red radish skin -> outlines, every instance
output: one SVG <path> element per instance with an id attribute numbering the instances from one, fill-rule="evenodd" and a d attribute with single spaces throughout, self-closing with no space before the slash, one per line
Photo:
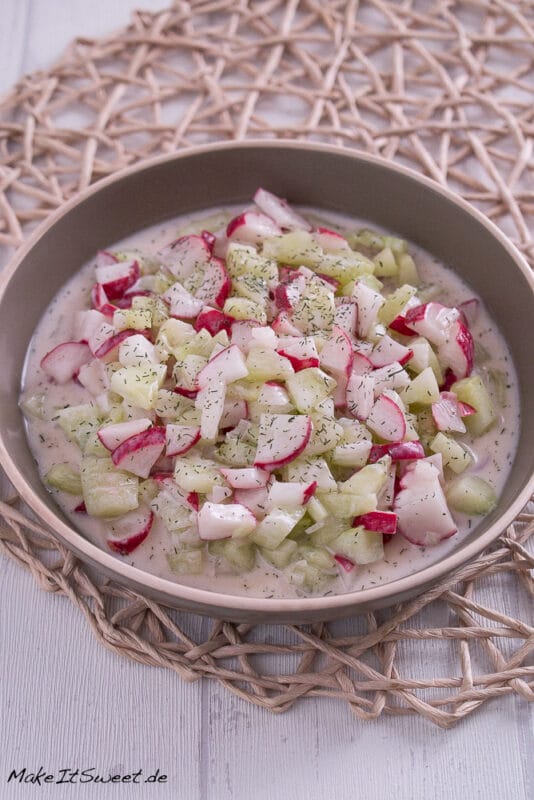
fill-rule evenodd
<path id="1" fill-rule="evenodd" d="M 451 369 L 457 377 L 459 379 L 469 376 L 473 368 L 474 360 L 474 344 L 472 336 L 469 330 L 462 322 L 458 320 L 453 325 L 449 336 L 447 340 L 438 346 L 438 358 L 441 364 Z"/>
<path id="2" fill-rule="evenodd" d="M 197 395 L 198 395 L 199 389 L 187 389 L 183 387 L 175 386 L 173 391 L 176 393 L 189 399 L 196 399 Z"/>
<path id="3" fill-rule="evenodd" d="M 130 437 L 120 444 L 112 453 L 111 457 L 115 466 L 125 469 L 145 479 L 149 476 L 152 467 L 161 454 L 165 446 L 166 436 L 164 427 L 155 426 L 143 432 Z"/>
<path id="4" fill-rule="evenodd" d="M 303 499 L 305 504 L 309 502 L 309 501 L 314 495 L 317 488 L 317 481 L 312 481 L 304 491 Z"/>
<path id="5" fill-rule="evenodd" d="M 197 492 L 192 491 L 188 493 L 186 500 L 194 511 L 198 512 L 200 504 L 199 500 L 199 496 Z"/>
<path id="6" fill-rule="evenodd" d="M 86 343 L 70 341 L 59 344 L 45 355 L 41 360 L 40 365 L 44 372 L 58 384 L 63 384 L 75 377 L 82 366 L 92 359 L 92 354 L 90 349 Z"/>
<path id="7" fill-rule="evenodd" d="M 356 516 L 352 522 L 353 527 L 363 526 L 367 530 L 379 533 L 388 534 L 395 534 L 397 529 L 397 516 L 394 512 L 382 511 L 373 511 L 363 515 Z"/>
<path id="8" fill-rule="evenodd" d="M 183 280 L 188 277 L 197 269 L 201 268 L 210 260 L 212 253 L 212 246 L 201 236 L 191 234 L 179 238 L 172 242 L 161 250 L 158 255 L 160 259 L 168 271 L 178 279 Z"/>
<path id="9" fill-rule="evenodd" d="M 308 357 L 301 357 L 293 355 L 282 349 L 275 350 L 280 355 L 289 360 L 295 372 L 314 367 L 319 367 L 319 358 L 314 356 Z"/>
<path id="10" fill-rule="evenodd" d="M 153 425 L 152 420 L 145 418 L 134 420 L 129 420 L 125 422 L 112 424 L 102 427 L 97 433 L 98 438 L 103 445 L 110 451 L 115 450 L 118 446 L 131 437 L 149 429 Z"/>
<path id="11" fill-rule="evenodd" d="M 122 297 L 129 288 L 138 280 L 140 273 L 139 265 L 137 261 L 123 262 L 117 262 L 101 267 L 97 266 L 96 271 L 97 283 L 101 284 L 109 300 L 113 300 Z"/>
<path id="12" fill-rule="evenodd" d="M 411 441 L 409 442 L 395 442 L 388 444 L 376 444 L 372 446 L 369 457 L 369 463 L 374 463 L 384 456 L 389 455 L 393 461 L 414 460 L 425 457 L 425 451 L 420 441 Z"/>
<path id="13" fill-rule="evenodd" d="M 351 572 L 355 568 L 356 564 L 346 557 L 340 554 L 334 554 L 334 560 L 342 567 L 345 572 Z"/>
<path id="14" fill-rule="evenodd" d="M 397 442 L 403 439 L 406 433 L 406 420 L 403 412 L 399 405 L 389 396 L 383 393 L 375 402 L 373 407 L 366 421 L 367 426 L 374 432 L 386 441 Z"/>
<path id="15" fill-rule="evenodd" d="M 184 454 L 197 444 L 201 437 L 200 427 L 182 425 L 168 424 L 166 427 L 166 447 L 165 454 L 169 457 L 173 457 Z"/>
<path id="16" fill-rule="evenodd" d="M 212 257 L 205 267 L 202 282 L 195 292 L 195 298 L 201 300 L 207 305 L 214 305 L 222 308 L 232 288 L 232 284 L 224 262 L 220 258 Z"/>
<path id="17" fill-rule="evenodd" d="M 302 336 L 301 332 L 291 321 L 291 319 L 287 312 L 280 311 L 271 324 L 272 329 L 279 335 Z"/>
<path id="18" fill-rule="evenodd" d="M 234 493 L 234 498 L 236 502 L 243 505 L 258 519 L 262 518 L 266 514 L 266 510 L 268 497 L 268 491 L 267 487 L 260 487 L 255 489 L 236 489 Z"/>
<path id="19" fill-rule="evenodd" d="M 97 252 L 96 261 L 96 266 L 99 267 L 107 266 L 118 262 L 118 258 L 112 253 L 108 251 L 101 250 Z"/>
<path id="20" fill-rule="evenodd" d="M 287 201 L 260 187 L 256 192 L 254 196 L 254 201 L 260 210 L 271 218 L 281 228 L 287 230 L 300 229 L 310 231 L 311 226 L 300 214 L 290 207 Z"/>
<path id="21" fill-rule="evenodd" d="M 129 329 L 119 332 L 105 340 L 94 352 L 95 357 L 101 359 L 107 358 L 109 360 L 114 351 L 118 349 L 119 345 L 128 338 L 133 335 L 143 335 L 150 339 L 151 335 L 149 330 L 144 331 Z"/>
<path id="22" fill-rule="evenodd" d="M 388 327 L 398 333 L 402 335 L 410 337 L 416 335 L 416 331 L 409 327 L 406 322 L 406 317 L 402 315 L 399 315 L 390 322 Z"/>
<path id="23" fill-rule="evenodd" d="M 91 294 L 91 301 L 93 308 L 108 317 L 112 317 L 118 306 L 110 303 L 104 288 L 101 284 L 96 284 L 92 287 Z"/>
<path id="24" fill-rule="evenodd" d="M 459 402 L 456 395 L 452 392 L 441 392 L 439 402 L 433 403 L 431 407 L 431 411 L 434 422 L 439 431 L 448 431 L 462 433 L 466 433 L 466 427 L 462 419 Z"/>
<path id="25" fill-rule="evenodd" d="M 462 401 L 458 401 L 458 406 L 461 417 L 469 416 L 476 413 L 476 409 L 472 406 Z"/>
<path id="26" fill-rule="evenodd" d="M 245 211 L 231 220 L 228 224 L 226 230 L 226 235 L 229 240 L 256 245 L 261 244 L 265 237 L 276 236 L 282 233 L 281 228 L 268 216 L 258 211 Z"/>
<path id="27" fill-rule="evenodd" d="M 265 417 L 271 416 L 273 421 L 263 426 L 260 420 L 260 426 L 256 456 L 254 465 L 267 470 L 272 470 L 289 463 L 298 457 L 305 449 L 309 441 L 312 431 L 312 422 L 310 417 L 305 415 L 262 415 L 262 422 Z"/>
<path id="28" fill-rule="evenodd" d="M 198 331 L 205 328 L 213 337 L 223 329 L 230 335 L 231 330 L 234 318 L 214 308 L 205 307 L 198 315 L 194 323 L 195 330 Z"/>
<path id="29" fill-rule="evenodd" d="M 457 307 L 458 311 L 460 311 L 462 320 L 465 325 L 469 327 L 475 323 L 478 317 L 479 308 L 480 304 L 478 298 L 472 298 L 461 303 Z"/>
<path id="30" fill-rule="evenodd" d="M 122 517 L 116 525 L 121 530 L 129 527 L 129 519 L 138 520 L 139 528 L 126 535 L 112 536 L 107 538 L 107 543 L 110 549 L 122 555 L 128 555 L 140 545 L 148 536 L 152 527 L 154 516 L 153 511 L 148 511 L 144 514 L 134 511 Z"/>
<path id="31" fill-rule="evenodd" d="M 81 514 L 87 514 L 87 510 L 86 507 L 85 502 L 81 501 L 74 509 L 74 513 Z"/>
<path id="32" fill-rule="evenodd" d="M 216 241 L 216 236 L 212 233 L 206 230 L 202 230 L 200 235 L 203 240 L 206 244 L 212 254 Z"/>

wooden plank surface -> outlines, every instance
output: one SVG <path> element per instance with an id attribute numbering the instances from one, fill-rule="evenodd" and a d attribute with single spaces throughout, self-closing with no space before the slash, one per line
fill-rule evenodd
<path id="1" fill-rule="evenodd" d="M 298 704 L 286 714 L 276 716 L 245 703 L 214 682 L 187 684 L 170 672 L 142 666 L 108 652 L 97 643 L 78 610 L 64 598 L 41 592 L 32 577 L 9 560 L 0 560 L 0 798 L 37 796 L 35 787 L 5 782 L 10 771 L 26 766 L 29 771 L 94 768 L 101 773 L 161 770 L 169 779 L 154 790 L 159 798 L 186 798 L 190 800 L 311 800 L 394 799 L 401 800 L 465 798 L 491 800 L 530 800 L 534 795 L 534 719 L 526 705 L 506 698 L 493 702 L 453 730 L 443 731 L 418 718 L 382 718 L 374 723 L 362 723 L 343 705 L 318 698 Z M 49 65 L 75 35 L 99 36 L 124 24 L 137 2 L 126 0 L 3 0 L 0 33 L 0 92 L 25 72 Z M 60 799 L 78 797 L 152 797 L 147 789 L 124 786 L 93 787 L 93 792 L 68 785 L 45 785 L 38 791 L 39 797 Z M 422 664 L 421 648 L 413 643 L 405 645 L 411 676 L 433 665 Z M 160 0 L 144 0 L 142 6 L 154 10 L 167 4 Z M 436 647 L 450 648 L 451 664 L 455 655 L 452 643 L 436 643 Z M 509 588 L 519 604 L 524 603 L 513 586 Z M 209 623 L 197 620 L 197 633 Z"/>

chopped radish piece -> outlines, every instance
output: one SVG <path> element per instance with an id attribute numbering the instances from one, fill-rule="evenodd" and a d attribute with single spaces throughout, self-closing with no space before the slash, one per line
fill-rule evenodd
<path id="1" fill-rule="evenodd" d="M 376 510 L 355 517 L 353 521 L 353 527 L 363 526 L 367 530 L 373 531 L 385 534 L 392 534 L 396 533 L 397 525 L 397 515 L 392 512 Z"/>
<path id="2" fill-rule="evenodd" d="M 398 461 L 419 459 L 425 457 L 424 449 L 420 441 L 411 441 L 407 442 L 394 442 L 387 444 L 377 444 L 372 446 L 369 455 L 369 463 L 374 463 L 386 455 L 389 455 L 394 462 Z"/>
<path id="3" fill-rule="evenodd" d="M 343 298 L 343 300 L 347 300 L 349 302 L 336 303 L 336 308 L 335 312 L 334 325 L 344 330 L 351 338 L 355 336 L 357 325 L 357 307 L 355 302 L 350 298 Z"/>
<path id="4" fill-rule="evenodd" d="M 285 482 L 273 481 L 269 489 L 267 509 L 269 511 L 275 508 L 282 508 L 287 509 L 296 508 L 305 505 L 314 494 L 317 487 L 317 482 L 315 481 L 309 483 L 293 482 Z"/>
<path id="5" fill-rule="evenodd" d="M 200 440 L 200 427 L 191 425 L 166 424 L 166 455 L 172 457 L 186 453 L 189 450 Z"/>
<path id="6" fill-rule="evenodd" d="M 385 334 L 375 346 L 371 354 L 370 360 L 375 368 L 386 366 L 394 362 L 398 362 L 402 365 L 409 361 L 413 354 L 412 350 L 398 342 L 386 334 Z"/>
<path id="7" fill-rule="evenodd" d="M 105 293 L 110 300 L 121 297 L 138 280 L 140 273 L 138 262 L 133 260 L 131 261 L 119 261 L 104 265 L 97 266 L 95 271 L 97 283 L 101 285 Z"/>
<path id="8" fill-rule="evenodd" d="M 411 337 L 411 336 L 415 335 L 416 331 L 409 327 L 406 322 L 406 317 L 403 315 L 398 315 L 389 323 L 388 327 L 398 333 L 402 335 Z"/>
<path id="9" fill-rule="evenodd" d="M 258 404 L 269 408 L 273 408 L 280 413 L 291 410 L 291 403 L 286 389 L 280 384 L 276 382 L 268 381 L 261 388 L 258 398 Z"/>
<path id="10" fill-rule="evenodd" d="M 284 311 L 280 311 L 271 324 L 272 328 L 278 335 L 301 336 L 301 331 L 292 323 L 289 315 Z"/>
<path id="11" fill-rule="evenodd" d="M 220 471 L 230 487 L 237 489 L 255 489 L 266 486 L 271 473 L 256 467 L 235 469 L 221 467 Z"/>
<path id="12" fill-rule="evenodd" d="M 266 469 L 275 469 L 294 460 L 302 453 L 309 441 L 312 430 L 311 418 L 306 415 L 285 415 L 261 414 L 257 448 L 254 465 Z"/>
<path id="13" fill-rule="evenodd" d="M 390 365 L 375 369 L 372 375 L 375 382 L 375 396 L 377 396 L 387 389 L 391 389 L 396 390 L 404 388 L 410 385 L 410 379 L 408 374 L 399 362 L 392 362 Z"/>
<path id="14" fill-rule="evenodd" d="M 336 553 L 333 557 L 336 562 L 342 567 L 345 572 L 350 572 L 354 569 L 355 565 L 351 560 L 344 556 Z"/>
<path id="15" fill-rule="evenodd" d="M 478 317 L 480 303 L 477 298 L 472 298 L 463 302 L 456 307 L 461 314 L 465 325 L 469 327 L 475 323 Z"/>
<path id="16" fill-rule="evenodd" d="M 462 419 L 460 404 L 456 395 L 452 392 L 440 392 L 440 401 L 432 404 L 432 415 L 438 431 L 452 431 L 462 433 L 466 433 L 466 427 Z"/>
<path id="17" fill-rule="evenodd" d="M 125 422 L 112 424 L 103 427 L 96 433 L 102 444 L 110 451 L 114 451 L 118 446 L 131 437 L 144 431 L 151 427 L 153 423 L 151 419 L 143 418 L 129 420 Z"/>
<path id="18" fill-rule="evenodd" d="M 200 433 L 203 440 L 210 441 L 214 441 L 218 435 L 218 431 L 224 408 L 226 386 L 224 382 L 218 379 L 214 379 L 203 385 L 199 391 L 195 400 L 195 407 L 201 410 L 201 418 Z"/>
<path id="19" fill-rule="evenodd" d="M 230 336 L 232 344 L 237 346 L 244 354 L 248 353 L 249 347 L 253 343 L 252 330 L 259 327 L 259 323 L 255 320 L 236 320 L 232 322 Z"/>
<path id="20" fill-rule="evenodd" d="M 438 468 L 424 460 L 419 460 L 408 466 L 400 482 L 400 490 L 395 497 L 394 510 L 397 515 L 399 532 L 411 543 L 421 546 L 432 546 L 456 533 L 456 527 L 448 509 L 446 499 L 440 484 Z"/>
<path id="21" fill-rule="evenodd" d="M 212 248 L 209 244 L 202 236 L 194 235 L 187 235 L 176 240 L 165 247 L 157 254 L 165 267 L 179 280 L 183 280 L 187 278 L 204 265 L 210 260 L 212 253 Z"/>
<path id="22" fill-rule="evenodd" d="M 119 259 L 111 252 L 101 250 L 97 252 L 96 261 L 96 266 L 99 267 L 107 266 L 111 264 L 117 263 Z"/>
<path id="23" fill-rule="evenodd" d="M 216 309 L 205 306 L 196 318 L 194 325 L 196 332 L 202 329 L 206 329 L 213 337 L 222 330 L 226 330 L 230 334 L 234 318 Z"/>
<path id="24" fill-rule="evenodd" d="M 348 242 L 345 237 L 338 233 L 325 227 L 317 227 L 313 234 L 313 238 L 322 249 L 323 251 L 328 252 L 350 251 L 350 247 Z"/>
<path id="25" fill-rule="evenodd" d="M 222 308 L 229 294 L 232 287 L 231 280 L 224 263 L 221 259 L 213 257 L 208 263 L 203 270 L 203 274 L 202 281 L 195 292 L 195 298 L 201 300 L 208 305 L 212 304 Z"/>
<path id="26" fill-rule="evenodd" d="M 81 366 L 77 375 L 78 382 L 88 390 L 92 395 L 96 397 L 109 389 L 109 378 L 107 370 L 104 364 L 98 358 L 93 360 Z"/>
<path id="27" fill-rule="evenodd" d="M 337 384 L 334 395 L 334 402 L 336 407 L 344 406 L 348 403 L 347 396 L 347 387 L 352 371 L 354 358 L 353 353 L 352 344 L 347 333 L 338 326 L 334 325 L 330 339 L 326 342 L 321 351 L 320 358 L 320 364 L 323 369 L 334 377 Z"/>
<path id="28" fill-rule="evenodd" d="M 112 460 L 115 466 L 130 472 L 144 479 L 148 477 L 151 469 L 163 451 L 165 444 L 165 427 L 154 427 L 132 436 L 121 443 L 112 453 Z"/>
<path id="29" fill-rule="evenodd" d="M 240 504 L 221 504 L 205 502 L 198 514 L 198 529 L 200 539 L 208 541 L 233 537 L 244 537 L 256 529 L 257 521 L 253 514 L 244 506 Z"/>
<path id="30" fill-rule="evenodd" d="M 259 487 L 254 489 L 236 489 L 234 493 L 234 497 L 237 502 L 245 506 L 257 519 L 262 518 L 266 514 L 268 491 L 267 487 Z"/>
<path id="31" fill-rule="evenodd" d="M 203 388 L 213 381 L 221 381 L 226 384 L 238 380 L 247 376 L 248 372 L 241 350 L 234 343 L 228 347 L 218 352 L 198 374 L 198 384 L 200 388 Z"/>
<path id="32" fill-rule="evenodd" d="M 357 332 L 360 337 L 366 337 L 375 324 L 377 319 L 378 312 L 385 301 L 382 295 L 361 281 L 358 281 L 355 285 L 352 293 L 352 297 L 355 301 L 358 309 L 357 320 Z"/>
<path id="33" fill-rule="evenodd" d="M 405 318 L 406 326 L 413 331 L 429 340 L 432 344 L 439 345 L 443 344 L 448 338 L 452 325 L 458 320 L 459 314 L 457 309 L 447 307 L 437 302 L 429 302 L 429 303 L 421 305 L 407 311 Z"/>
<path id="34" fill-rule="evenodd" d="M 202 230 L 200 236 L 208 246 L 212 253 L 216 241 L 216 235 L 207 230 Z"/>
<path id="35" fill-rule="evenodd" d="M 231 488 L 217 485 L 214 485 L 212 489 L 206 496 L 206 500 L 213 503 L 221 503 L 233 496 L 233 492 Z"/>
<path id="36" fill-rule="evenodd" d="M 289 360 L 295 372 L 312 367 L 318 367 L 320 362 L 316 346 L 313 337 L 299 336 L 301 337 L 281 338 L 279 340 L 280 347 L 277 350 L 278 354 L 283 356 Z"/>
<path id="37" fill-rule="evenodd" d="M 262 243 L 264 238 L 274 236 L 280 235 L 282 232 L 281 228 L 268 216 L 258 211 L 251 210 L 240 214 L 229 222 L 226 230 L 226 234 L 229 240 L 247 244 L 257 245 Z"/>
<path id="38" fill-rule="evenodd" d="M 364 354 L 360 352 L 353 352 L 353 358 L 352 373 L 356 375 L 363 375 L 368 373 L 373 370 L 373 366 L 369 358 Z"/>
<path id="39" fill-rule="evenodd" d="M 232 399 L 226 398 L 224 402 L 223 411 L 219 425 L 220 429 L 223 431 L 234 428 L 242 419 L 248 419 L 248 402 L 242 399 Z"/>
<path id="40" fill-rule="evenodd" d="M 110 534 L 107 538 L 107 543 L 110 549 L 123 555 L 127 555 L 139 546 L 148 536 L 152 527 L 154 515 L 152 511 L 146 506 L 140 506 L 139 508 L 122 516 L 115 521 L 109 524 Z"/>
<path id="41" fill-rule="evenodd" d="M 348 381 L 346 392 L 346 398 L 347 410 L 352 416 L 361 421 L 365 421 L 368 417 L 372 409 L 374 402 L 374 395 L 375 381 L 374 376 L 365 374 L 360 375 L 353 372 Z"/>
<path id="42" fill-rule="evenodd" d="M 366 421 L 367 426 L 375 433 L 383 439 L 387 441 L 396 442 L 402 440 L 406 433 L 406 421 L 404 412 L 396 398 L 394 393 L 389 390 L 385 390 L 376 400 Z"/>
<path id="43" fill-rule="evenodd" d="M 201 299 L 197 299 L 190 294 L 179 282 L 176 282 L 165 291 L 161 296 L 170 306 L 170 314 L 175 317 L 189 319 L 195 318 L 203 308 L 205 302 Z"/>
<path id="44" fill-rule="evenodd" d="M 291 311 L 297 304 L 304 293 L 306 288 L 306 282 L 303 276 L 298 275 L 296 279 L 292 279 L 290 282 L 278 284 L 274 291 L 274 301 L 277 308 L 284 311 Z"/>
<path id="45" fill-rule="evenodd" d="M 462 417 L 470 416 L 477 413 L 477 409 L 471 405 L 462 401 L 458 401 L 458 406 L 461 418 Z"/>
<path id="46" fill-rule="evenodd" d="M 288 230 L 299 229 L 310 231 L 312 226 L 300 215 L 289 206 L 287 202 L 268 191 L 259 187 L 254 196 L 254 201 L 260 210 L 271 218 L 280 228 Z"/>
<path id="47" fill-rule="evenodd" d="M 116 360 L 115 355 L 120 345 L 128 338 L 134 336 L 139 335 L 139 332 L 134 330 L 123 330 L 118 333 L 114 333 L 103 341 L 94 351 L 95 356 L 100 359 L 104 359 L 107 361 Z"/>
<path id="48" fill-rule="evenodd" d="M 83 342 L 68 341 L 58 345 L 46 354 L 41 361 L 40 365 L 46 374 L 52 378 L 59 384 L 63 384 L 75 377 L 82 366 L 92 359 L 91 349 Z"/>
<path id="49" fill-rule="evenodd" d="M 461 379 L 470 375 L 473 367 L 474 359 L 474 344 L 472 336 L 468 328 L 460 321 L 455 321 L 451 327 L 447 339 L 438 346 L 438 359 L 443 366 L 451 369 L 457 379 Z"/>
<path id="50" fill-rule="evenodd" d="M 111 304 L 102 284 L 95 284 L 91 291 L 91 301 L 94 309 L 108 317 L 112 317 L 117 307 L 116 305 Z"/>

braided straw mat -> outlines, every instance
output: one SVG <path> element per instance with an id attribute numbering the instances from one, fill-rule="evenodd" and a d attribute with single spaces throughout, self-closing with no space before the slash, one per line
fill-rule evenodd
<path id="1" fill-rule="evenodd" d="M 98 179 L 148 156 L 215 140 L 275 137 L 324 141 L 369 152 L 403 163 L 448 185 L 491 217 L 529 258 L 534 258 L 527 217 L 534 212 L 532 169 L 534 17 L 531 0 L 474 0 L 458 3 L 447 0 L 286 0 L 210 0 L 176 4 L 160 14 L 136 13 L 128 27 L 101 41 L 76 40 L 53 69 L 26 77 L 4 98 L 0 145 L 0 246 L 17 247 L 29 229 L 65 200 Z M 172 669 L 184 679 L 214 678 L 244 699 L 277 713 L 289 709 L 298 699 L 322 694 L 346 702 L 359 719 L 372 720 L 385 713 L 422 715 L 443 728 L 451 726 L 490 699 L 513 694 L 526 702 L 534 699 L 532 603 L 534 559 L 527 544 L 534 531 L 534 514 L 522 513 L 489 550 L 413 602 L 339 623 L 304 626 L 249 626 L 206 620 L 160 606 L 93 574 L 11 499 L 1 504 L 0 550 L 28 568 L 43 589 L 64 594 L 82 611 L 100 643 L 141 663 Z M 410 675 L 415 662 L 429 674 Z"/>

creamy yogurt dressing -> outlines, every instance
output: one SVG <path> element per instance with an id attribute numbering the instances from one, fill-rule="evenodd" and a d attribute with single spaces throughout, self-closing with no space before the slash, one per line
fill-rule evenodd
<path id="1" fill-rule="evenodd" d="M 39 366 L 43 356 L 59 343 L 72 338 L 76 311 L 88 308 L 91 287 L 94 283 L 94 261 L 90 261 L 64 286 L 49 306 L 38 325 L 27 355 L 23 376 L 24 395 L 44 394 L 43 408 L 46 419 L 29 416 L 26 425 L 29 444 L 42 476 L 54 465 L 66 462 L 79 466 L 81 455 L 78 446 L 67 441 L 64 432 L 51 419 L 56 408 L 90 402 L 93 398 L 82 386 L 73 382 L 65 385 L 52 384 Z M 497 405 L 500 416 L 493 428 L 476 440 L 467 434 L 457 437 L 469 450 L 474 459 L 473 463 L 463 474 L 477 474 L 491 485 L 499 495 L 503 488 L 515 454 L 519 427 L 519 400 L 516 374 L 507 346 L 484 307 L 480 303 L 477 319 L 470 327 L 475 342 L 483 346 L 490 358 L 482 364 L 475 362 L 475 368 L 482 373 L 494 368 L 504 373 L 506 387 L 504 403 Z M 157 517 L 150 534 L 136 550 L 127 556 L 115 557 L 138 568 L 175 582 L 229 594 L 263 597 L 296 597 L 298 592 L 283 576 L 266 563 L 243 575 L 236 575 L 213 557 L 209 558 L 205 573 L 201 575 L 175 575 L 168 566 L 165 554 L 173 550 L 171 538 Z M 409 575 L 440 560 L 457 546 L 458 540 L 482 520 L 478 517 L 471 518 L 452 510 L 459 533 L 433 547 L 424 548 L 411 544 L 398 533 L 385 545 L 385 559 L 340 575 L 328 585 L 326 594 L 361 590 Z M 461 279 L 421 248 L 410 244 L 410 251 L 416 262 L 422 280 L 437 287 L 435 298 L 452 307 L 475 296 Z M 208 210 L 144 230 L 107 248 L 112 250 L 137 249 L 149 255 L 154 254 L 188 225 L 217 211 Z M 106 549 L 105 524 L 100 520 L 73 512 L 80 499 L 54 489 L 54 498 L 78 530 L 96 545 Z M 346 231 L 367 227 L 378 230 L 374 224 L 321 210 L 320 217 L 331 227 Z M 304 209 L 311 217 L 318 212 Z"/>

